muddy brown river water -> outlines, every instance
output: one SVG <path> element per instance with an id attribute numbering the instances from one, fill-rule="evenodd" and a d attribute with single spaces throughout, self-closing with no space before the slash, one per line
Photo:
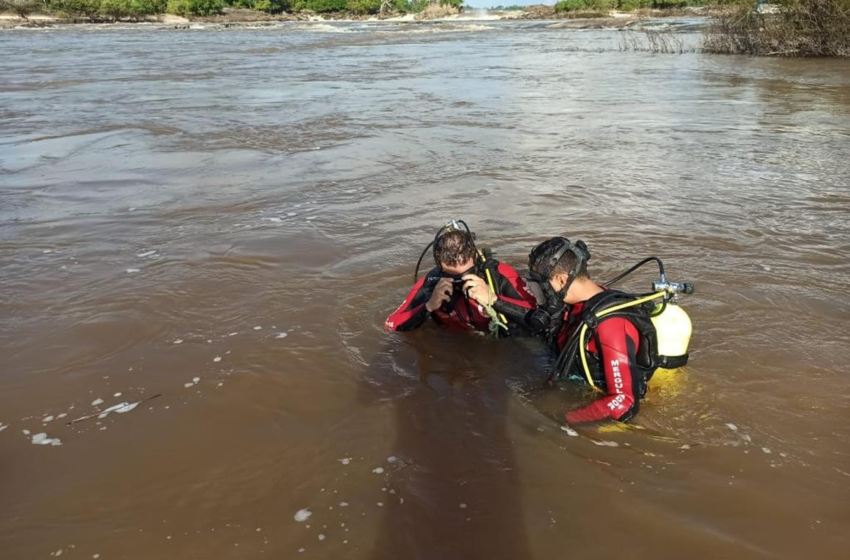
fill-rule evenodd
<path id="1" fill-rule="evenodd" d="M 2 559 L 248 559 L 271 558 L 434 559 L 824 559 L 845 557 L 850 546 L 850 333 L 850 63 L 619 52 L 617 32 L 549 29 L 544 23 L 286 24 L 261 29 L 71 28 L 5 31 L 0 36 L 0 551 Z M 586 239 L 594 255 L 590 273 L 605 280 L 647 255 L 662 257 L 673 280 L 694 281 L 698 292 L 682 301 L 695 323 L 691 362 L 684 370 L 657 374 L 640 414 L 630 428 L 584 427 L 572 438 L 560 429 L 559 415 L 588 397 L 577 387 L 541 390 L 550 359 L 538 342 L 451 335 L 431 326 L 406 334 L 385 333 L 381 323 L 406 295 L 418 253 L 448 218 L 464 218 L 502 259 L 523 269 L 529 248 L 552 234 Z M 654 273 L 631 276 L 625 287 L 646 292 Z M 100 419 L 97 412 L 128 403 Z"/>

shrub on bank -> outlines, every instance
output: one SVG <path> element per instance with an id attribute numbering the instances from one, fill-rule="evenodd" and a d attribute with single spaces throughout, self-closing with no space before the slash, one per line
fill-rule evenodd
<path id="1" fill-rule="evenodd" d="M 814 57 L 850 57 L 850 0 L 775 0 L 775 10 L 754 10 L 752 3 L 742 0 L 719 16 L 717 25 L 708 31 L 703 40 L 703 51 L 726 54 L 745 54 L 761 56 Z"/>
<path id="2" fill-rule="evenodd" d="M 300 11 L 309 10 L 318 13 L 342 12 L 346 10 L 347 0 L 295 0 L 292 7 L 294 11 Z"/>
<path id="3" fill-rule="evenodd" d="M 563 0 L 553 5 L 556 12 L 591 11 L 610 11 L 616 7 L 616 0 Z"/>
<path id="4" fill-rule="evenodd" d="M 281 13 L 287 11 L 291 8 L 291 4 L 290 0 L 224 0 L 225 4 L 230 7 L 255 10 L 273 14 Z"/>
<path id="5" fill-rule="evenodd" d="M 48 4 L 49 10 L 67 18 L 73 21 L 78 21 L 83 19 L 93 21 L 98 21 L 102 19 L 100 15 L 101 4 L 101 0 L 54 0 Z"/>
<path id="6" fill-rule="evenodd" d="M 290 2 L 287 0 L 256 0 L 253 5 L 253 9 L 273 14 L 281 13 L 288 10 L 290 7 Z"/>
<path id="7" fill-rule="evenodd" d="M 726 4 L 731 0 L 562 0 L 554 5 L 555 12 L 608 12 L 614 10 L 628 12 L 640 9 L 669 10 L 674 9 L 679 9 L 687 7 Z M 747 0 L 752 4 L 757 0 Z"/>
<path id="8" fill-rule="evenodd" d="M 223 13 L 225 5 L 223 0 L 168 0 L 166 11 L 168 13 L 184 17 L 189 16 L 210 16 Z"/>
<path id="9" fill-rule="evenodd" d="M 382 4 L 382 0 L 348 0 L 346 4 L 346 11 L 360 15 L 367 15 L 379 13 Z"/>
<path id="10" fill-rule="evenodd" d="M 0 0 L 0 12 L 12 12 L 21 18 L 26 19 L 29 14 L 37 12 L 44 7 L 41 1 L 37 0 Z"/>
<path id="11" fill-rule="evenodd" d="M 166 0 L 100 0 L 99 16 L 116 21 L 122 19 L 140 20 L 148 16 L 164 13 L 166 9 Z"/>

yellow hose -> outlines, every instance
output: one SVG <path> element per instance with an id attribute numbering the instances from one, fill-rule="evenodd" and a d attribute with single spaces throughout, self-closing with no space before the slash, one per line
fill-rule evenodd
<path id="1" fill-rule="evenodd" d="M 495 336 L 500 326 L 507 329 L 507 318 L 502 314 L 498 314 L 498 319 L 491 316 L 491 319 L 496 319 L 496 328 L 490 330 Z M 495 295 L 496 293 L 495 286 L 489 269 L 485 268 L 485 271 L 490 291 Z M 479 255 L 483 262 L 487 261 L 482 251 L 479 250 Z M 495 310 L 493 310 L 491 305 L 487 305 L 489 315 L 491 311 L 495 313 Z M 497 322 L 499 318 L 501 322 Z"/>

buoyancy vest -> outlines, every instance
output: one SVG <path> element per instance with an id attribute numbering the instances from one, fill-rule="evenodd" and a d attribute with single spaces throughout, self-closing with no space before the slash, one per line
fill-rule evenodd
<path id="1" fill-rule="evenodd" d="M 570 335 L 564 347 L 564 352 L 573 352 L 568 364 L 558 362 L 562 370 L 553 372 L 556 377 L 579 376 L 587 379 L 593 386 L 605 386 L 605 376 L 598 352 L 603 347 L 598 337 L 598 327 L 604 321 L 618 317 L 628 320 L 638 331 L 639 339 L 633 366 L 635 369 L 636 393 L 640 398 L 645 395 L 648 382 L 659 365 L 658 347 L 656 330 L 650 318 L 655 306 L 652 302 L 641 303 L 601 315 L 604 310 L 639 300 L 638 296 L 614 290 L 606 290 L 585 301 L 580 314 L 568 314 L 566 328 Z M 582 360 L 576 359 L 579 348 L 567 348 L 582 343 L 578 340 L 583 325 L 588 325 L 584 338 L 587 369 Z M 596 352 L 589 350 L 593 340 Z"/>

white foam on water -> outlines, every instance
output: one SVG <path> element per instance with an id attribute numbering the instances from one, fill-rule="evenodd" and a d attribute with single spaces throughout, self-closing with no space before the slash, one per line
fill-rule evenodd
<path id="1" fill-rule="evenodd" d="M 222 360 L 221 356 L 216 356 L 213 360 L 213 362 L 217 363 L 221 361 Z"/>
<path id="2" fill-rule="evenodd" d="M 590 440 L 596 445 L 600 446 L 615 447 L 619 447 L 619 443 L 612 441 L 602 440 L 596 441 L 598 440 Z"/>
<path id="3" fill-rule="evenodd" d="M 295 522 L 303 522 L 311 517 L 312 513 L 307 507 L 303 509 L 299 510 L 295 513 L 294 518 Z"/>
<path id="4" fill-rule="evenodd" d="M 60 549 L 56 551 L 51 553 L 51 556 L 55 556 L 57 557 L 62 555 L 63 551 L 63 549 Z"/>
<path id="5" fill-rule="evenodd" d="M 30 435 L 30 430 L 24 429 L 23 428 L 22 433 L 25 435 Z"/>
<path id="6" fill-rule="evenodd" d="M 253 328 L 253 330 L 257 331 L 262 330 L 263 327 L 258 325 Z"/>
<path id="7" fill-rule="evenodd" d="M 134 268 L 129 268 L 125 270 L 127 271 L 125 272 L 129 273 L 127 274 L 140 272 L 140 269 Z"/>
<path id="8" fill-rule="evenodd" d="M 60 419 L 67 417 L 69 415 L 66 413 L 61 413 L 55 418 Z"/>
<path id="9" fill-rule="evenodd" d="M 282 218 L 278 217 L 269 217 L 263 219 L 273 222 L 278 222 L 276 223 L 282 222 Z"/>
<path id="10" fill-rule="evenodd" d="M 403 505 L 404 503 L 404 498 L 402 497 L 399 498 L 399 503 Z"/>
<path id="11" fill-rule="evenodd" d="M 116 398 L 122 396 L 122 393 L 120 392 L 118 392 L 113 395 Z"/>
<path id="12" fill-rule="evenodd" d="M 173 344 L 178 345 L 183 343 L 184 341 L 181 339 L 177 339 L 173 341 Z"/>
<path id="13" fill-rule="evenodd" d="M 288 335 L 288 333 L 284 332 L 280 332 L 274 337 L 277 339 L 282 339 L 287 337 Z"/>
<path id="14" fill-rule="evenodd" d="M 387 462 L 391 464 L 395 464 L 398 460 L 398 458 L 394 456 L 391 456 L 387 458 Z"/>
<path id="15" fill-rule="evenodd" d="M 100 557 L 100 554 L 96 553 L 94 554 L 93 554 L 92 558 L 96 560 Z"/>
<path id="16" fill-rule="evenodd" d="M 227 335 L 230 337 L 235 336 L 239 334 L 238 332 L 232 332 Z"/>
<path id="17" fill-rule="evenodd" d="M 57 438 L 49 438 L 46 433 L 40 433 L 32 436 L 32 443 L 36 445 L 48 445 L 57 446 L 62 445 L 61 441 Z"/>
<path id="18" fill-rule="evenodd" d="M 560 426 L 561 430 L 568 434 L 569 436 L 574 437 L 578 436 L 580 434 L 573 429 L 568 426 Z"/>
<path id="19" fill-rule="evenodd" d="M 8 426 L 9 425 L 5 425 L 1 423 L 0 424 L 0 432 L 1 432 L 7 428 Z"/>
<path id="20" fill-rule="evenodd" d="M 200 381 L 200 377 L 194 377 L 192 381 L 196 384 Z"/>
<path id="21" fill-rule="evenodd" d="M 383 505 L 383 502 L 377 502 L 377 506 L 379 507 L 383 507 L 384 503 Z"/>
<path id="22" fill-rule="evenodd" d="M 772 450 L 766 447 L 762 447 L 762 451 L 766 454 L 771 454 L 772 452 Z"/>
<path id="23" fill-rule="evenodd" d="M 374 473 L 377 474 L 382 474 L 384 471 L 385 470 L 381 467 L 377 467 L 371 471 Z"/>
<path id="24" fill-rule="evenodd" d="M 347 502 L 343 501 L 342 501 L 338 503 L 339 507 L 347 507 L 350 505 Z"/>
<path id="25" fill-rule="evenodd" d="M 327 537 L 323 534 L 319 534 L 318 536 L 318 540 L 320 541 L 324 541 L 326 538 Z"/>
<path id="26" fill-rule="evenodd" d="M 351 462 L 351 458 L 347 457 L 340 459 L 337 460 L 343 465 L 346 466 L 350 464 Z"/>
<path id="27" fill-rule="evenodd" d="M 104 403 L 103 399 L 99 398 L 96 398 L 91 404 L 93 406 L 97 406 Z"/>
<path id="28" fill-rule="evenodd" d="M 139 258 L 143 258 L 151 256 L 157 253 L 157 250 L 150 250 L 135 255 Z"/>
<path id="29" fill-rule="evenodd" d="M 289 212 L 288 214 L 287 212 L 287 217 L 293 217 L 297 216 L 297 212 Z"/>
<path id="30" fill-rule="evenodd" d="M 305 550 L 305 548 L 301 548 L 297 551 L 300 553 L 303 553 Z"/>
<path id="31" fill-rule="evenodd" d="M 194 384 L 190 382 L 191 383 L 184 383 L 184 387 L 187 388 L 191 388 Z"/>
<path id="32" fill-rule="evenodd" d="M 46 423 L 51 422 L 54 418 L 54 416 L 50 415 L 52 416 L 47 416 L 41 420 L 43 421 L 41 422 Z"/>
<path id="33" fill-rule="evenodd" d="M 141 401 L 137 402 L 128 404 L 126 403 L 122 406 L 114 411 L 115 412 L 121 414 L 131 411 L 137 407 L 141 402 Z"/>
<path id="34" fill-rule="evenodd" d="M 466 503 L 460 503 L 459 506 L 462 509 L 466 509 L 468 507 Z"/>
<path id="35" fill-rule="evenodd" d="M 726 423 L 726 426 L 731 430 L 734 432 L 738 432 L 738 428 L 735 424 L 731 423 Z"/>
<path id="36" fill-rule="evenodd" d="M 44 254 L 54 253 L 53 252 L 53 250 L 49 249 L 46 249 L 41 252 Z"/>

